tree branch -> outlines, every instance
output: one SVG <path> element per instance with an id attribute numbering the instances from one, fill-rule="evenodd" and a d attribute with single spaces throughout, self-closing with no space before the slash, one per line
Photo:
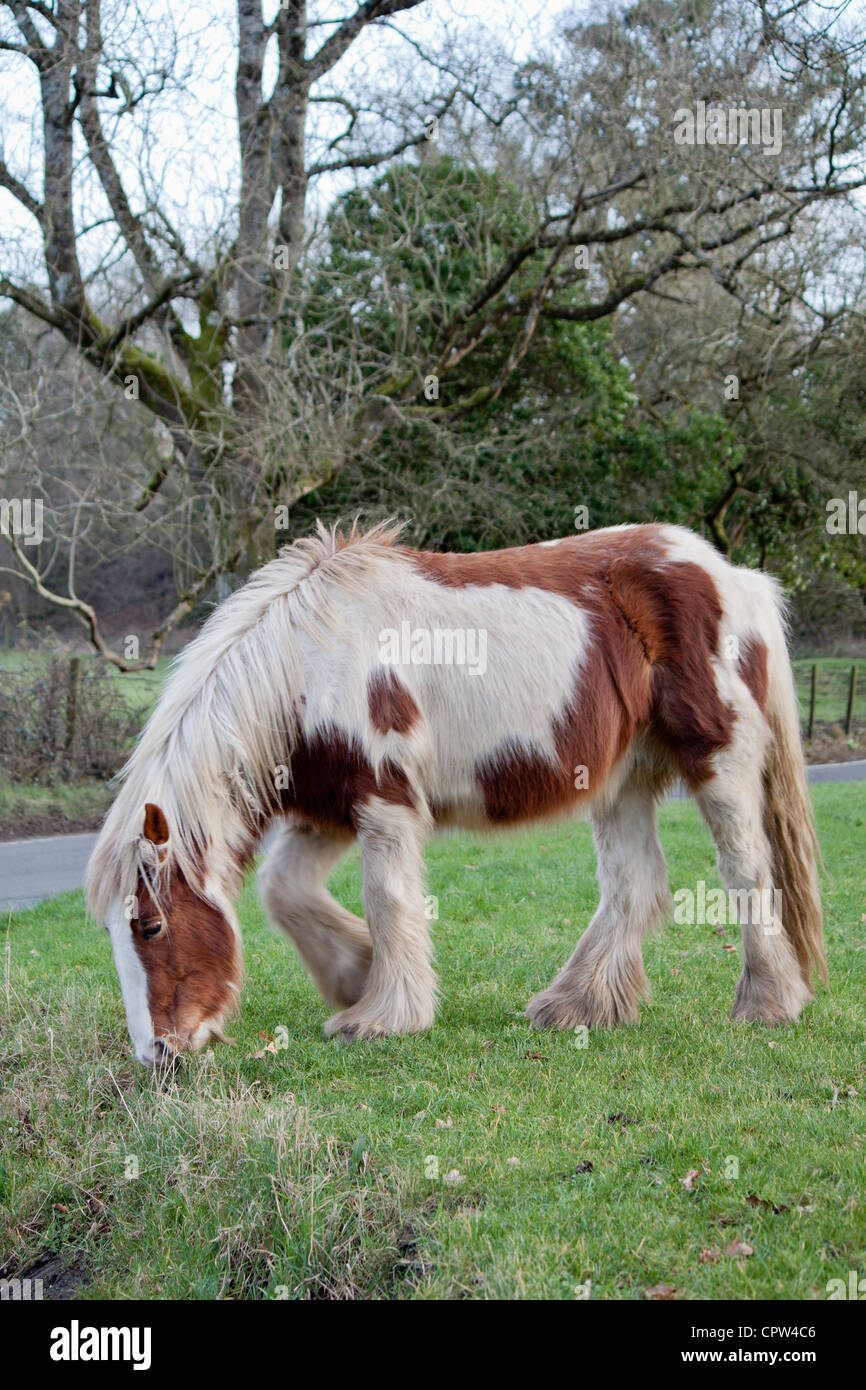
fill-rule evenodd
<path id="1" fill-rule="evenodd" d="M 412 9 L 421 4 L 425 0 L 367 0 L 352 15 L 341 23 L 339 27 L 321 46 L 306 64 L 307 81 L 310 86 L 318 80 L 337 63 L 363 28 L 379 19 Z"/>
<path id="2" fill-rule="evenodd" d="M 22 567 L 24 573 L 6 568 L 6 572 L 24 580 L 34 592 L 53 605 L 71 613 L 87 629 L 90 642 L 100 655 L 119 670 L 126 673 L 154 669 L 164 642 L 207 590 L 220 575 L 234 570 L 242 558 L 242 552 L 236 551 L 201 574 L 151 635 L 149 656 L 145 659 L 131 661 L 109 645 L 104 636 L 96 612 L 92 606 L 72 593 L 65 595 L 48 588 L 37 568 L 24 554 L 16 536 L 11 530 L 3 535 Z"/>
<path id="3" fill-rule="evenodd" d="M 363 169 L 375 167 L 398 156 L 411 148 L 419 146 L 429 139 L 426 127 L 419 133 L 408 137 L 387 150 L 365 155 L 347 156 L 343 158 L 325 163 L 312 164 L 307 172 L 309 178 L 325 173 L 329 173 L 348 169 Z M 459 91 L 459 87 L 455 87 L 441 105 L 431 114 L 427 122 L 441 119 L 450 108 Z"/>
<path id="4" fill-rule="evenodd" d="M 42 224 L 44 210 L 41 204 L 29 191 L 22 182 L 13 175 L 4 161 L 0 158 L 0 187 L 5 187 L 16 199 L 25 208 Z"/>

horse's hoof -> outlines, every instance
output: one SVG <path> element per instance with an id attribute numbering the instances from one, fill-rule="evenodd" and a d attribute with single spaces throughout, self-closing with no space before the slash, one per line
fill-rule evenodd
<path id="1" fill-rule="evenodd" d="M 323 1025 L 326 1037 L 340 1037 L 352 1041 L 365 1040 L 388 1035 L 389 1030 L 375 1021 L 357 1013 L 351 1007 L 334 1015 Z"/>

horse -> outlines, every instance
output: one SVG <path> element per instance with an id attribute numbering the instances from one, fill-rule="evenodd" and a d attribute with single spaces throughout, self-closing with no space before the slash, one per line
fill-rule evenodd
<path id="1" fill-rule="evenodd" d="M 812 812 L 806 783 L 782 592 L 771 575 L 734 566 L 696 533 L 662 523 L 617 526 L 514 548 L 463 554 L 412 550 L 392 522 L 362 532 L 355 523 L 348 533 L 324 527 L 285 548 L 215 609 L 179 658 L 128 762 L 87 869 L 87 908 L 108 928 L 136 1058 L 150 1066 L 222 1038 L 242 985 L 241 935 L 234 903 L 265 836 L 259 882 L 268 915 L 289 937 L 333 1014 L 325 1034 L 360 1040 L 426 1030 L 433 1024 L 437 991 L 425 898 L 424 844 L 435 828 L 489 829 L 578 812 L 590 815 L 596 849 L 600 904 L 567 963 L 525 1010 L 534 1026 L 567 1029 L 635 1023 L 648 987 L 641 942 L 667 916 L 671 900 L 654 810 L 675 783 L 694 797 L 715 841 L 720 875 L 736 904 L 744 956 L 731 1014 L 737 1022 L 793 1022 L 813 995 L 813 971 L 827 981 Z M 365 919 L 346 911 L 326 889 L 329 873 L 354 841 L 360 846 Z"/>

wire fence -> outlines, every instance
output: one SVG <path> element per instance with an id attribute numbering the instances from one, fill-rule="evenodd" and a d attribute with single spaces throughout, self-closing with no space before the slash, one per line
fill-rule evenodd
<path id="1" fill-rule="evenodd" d="M 839 658 L 826 658 L 819 661 L 800 660 L 794 663 L 795 676 L 801 712 L 801 724 L 804 737 L 810 741 L 819 732 L 838 731 L 839 735 L 849 739 L 866 732 L 866 660 L 847 661 Z"/>

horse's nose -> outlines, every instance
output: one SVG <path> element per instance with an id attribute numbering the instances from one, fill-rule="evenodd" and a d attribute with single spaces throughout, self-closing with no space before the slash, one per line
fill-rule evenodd
<path id="1" fill-rule="evenodd" d="M 158 1066 L 166 1066 L 172 1063 L 177 1057 L 177 1051 L 169 1042 L 162 1038 L 155 1038 L 153 1044 L 154 1064 Z"/>
<path id="2" fill-rule="evenodd" d="M 162 1038 L 154 1038 L 151 1044 L 145 1049 L 137 1050 L 136 1054 L 139 1061 L 148 1067 L 167 1067 L 175 1060 L 177 1053 L 170 1043 Z"/>

